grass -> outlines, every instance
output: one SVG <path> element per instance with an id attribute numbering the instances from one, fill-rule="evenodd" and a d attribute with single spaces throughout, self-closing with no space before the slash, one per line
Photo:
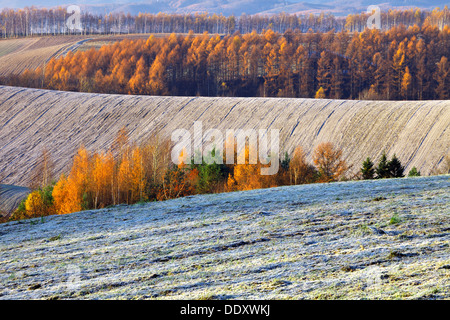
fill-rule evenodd
<path id="1" fill-rule="evenodd" d="M 401 221 L 400 217 L 399 217 L 398 213 L 394 213 L 389 221 L 389 225 L 399 224 Z"/>
<path id="2" fill-rule="evenodd" d="M 49 241 L 56 241 L 61 239 L 61 234 L 59 234 L 59 235 L 51 237 L 50 239 L 49 237 Z"/>

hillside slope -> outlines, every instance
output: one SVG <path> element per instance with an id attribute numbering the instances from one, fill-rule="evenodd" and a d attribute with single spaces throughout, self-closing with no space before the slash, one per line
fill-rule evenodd
<path id="1" fill-rule="evenodd" d="M 0 299 L 150 299 L 284 299 L 441 299 L 450 299 L 450 176 L 427 177 L 308 185 L 190 197 L 130 206 L 124 206 L 4 224 L 0 224 Z"/>
<path id="2" fill-rule="evenodd" d="M 0 40 L 0 76 L 6 76 L 10 74 L 20 74 L 27 69 L 34 70 L 39 67 L 44 67 L 45 63 L 49 61 L 52 57 L 56 58 L 67 53 L 68 50 L 75 50 L 79 44 L 81 44 L 89 39 L 87 36 L 63 36 L 57 37 L 48 36 L 44 37 Z"/>
<path id="3" fill-rule="evenodd" d="M 40 67 L 44 69 L 47 62 L 52 58 L 57 59 L 65 55 L 69 52 L 85 51 L 91 48 L 99 49 L 103 45 L 110 45 L 116 42 L 126 39 L 147 39 L 151 34 L 124 34 L 120 35 L 71 35 L 43 36 L 13 39 L 0 39 L 0 76 L 17 75 L 23 73 L 26 69 L 34 70 Z M 156 34 L 155 37 L 167 36 L 167 34 Z"/>
<path id="4" fill-rule="evenodd" d="M 3 212 L 7 214 L 12 213 L 19 205 L 22 200 L 27 196 L 30 191 L 28 188 L 9 185 L 4 185 L 0 184 L 0 214 Z"/>
<path id="5" fill-rule="evenodd" d="M 92 150 L 105 150 L 109 148 L 117 132 L 124 126 L 128 128 L 132 141 L 141 141 L 153 132 L 169 138 L 173 130 L 181 128 L 190 129 L 197 120 L 203 122 L 203 129 L 217 128 L 225 134 L 225 129 L 280 129 L 280 144 L 282 149 L 291 152 L 298 145 L 302 145 L 311 161 L 312 150 L 321 142 L 330 141 L 342 149 L 347 162 L 354 165 L 353 172 L 358 171 L 363 160 L 367 157 L 377 160 L 385 149 L 390 157 L 395 153 L 409 171 L 414 165 L 424 174 L 428 174 L 441 163 L 450 149 L 450 101 L 411 102 L 322 100 L 307 99 L 255 98 L 160 97 L 95 94 L 63 92 L 7 87 L 0 87 L 0 176 L 4 177 L 3 183 L 27 186 L 30 170 L 35 167 L 37 158 L 44 147 L 48 148 L 55 158 L 57 173 L 62 172 L 70 166 L 72 157 L 81 144 Z"/>

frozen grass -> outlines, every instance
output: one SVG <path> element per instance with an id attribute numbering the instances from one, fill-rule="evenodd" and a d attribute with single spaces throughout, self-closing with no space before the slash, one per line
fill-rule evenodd
<path id="1" fill-rule="evenodd" d="M 114 207 L 62 216 L 56 216 L 0 225 L 0 299 L 38 299 L 165 299 L 450 299 L 450 181 L 448 176 L 427 177 L 309 185 L 190 197 L 163 202 Z"/>

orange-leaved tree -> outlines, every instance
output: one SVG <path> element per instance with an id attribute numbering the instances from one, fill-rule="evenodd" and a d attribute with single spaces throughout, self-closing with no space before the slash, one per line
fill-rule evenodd
<path id="1" fill-rule="evenodd" d="M 228 190 L 249 190 L 256 189 L 264 187 L 264 183 L 263 179 L 261 175 L 261 164 L 258 160 L 255 165 L 254 161 L 250 161 L 251 154 L 255 152 L 255 147 L 246 145 L 244 149 L 239 152 L 246 154 L 245 155 L 245 163 L 235 164 L 233 170 L 233 174 L 228 176 L 227 186 Z"/>
<path id="2" fill-rule="evenodd" d="M 52 193 L 54 200 L 55 208 L 58 214 L 63 214 L 70 213 L 87 209 L 90 205 L 91 195 L 89 194 L 92 189 L 92 168 L 88 151 L 82 145 L 79 149 L 74 159 L 72 167 L 68 179 L 63 174 L 55 186 Z"/>
<path id="3" fill-rule="evenodd" d="M 292 158 L 289 164 L 289 168 L 290 180 L 291 184 L 299 184 L 310 183 L 314 181 L 315 176 L 315 172 L 314 167 L 307 162 L 305 152 L 301 146 L 297 146 L 295 150 Z"/>
<path id="4" fill-rule="evenodd" d="M 54 200 L 55 210 L 57 214 L 66 214 L 83 210 L 82 209 L 81 200 L 78 196 L 78 192 L 77 187 L 71 180 L 71 182 L 62 174 L 60 178 L 53 189 L 52 195 Z"/>
<path id="5" fill-rule="evenodd" d="M 319 182 L 325 182 L 336 181 L 340 179 L 344 175 L 348 168 L 346 164 L 345 160 L 342 159 L 342 151 L 339 149 L 335 149 L 331 142 L 322 142 L 315 148 L 313 156 L 313 160 L 319 172 Z"/>

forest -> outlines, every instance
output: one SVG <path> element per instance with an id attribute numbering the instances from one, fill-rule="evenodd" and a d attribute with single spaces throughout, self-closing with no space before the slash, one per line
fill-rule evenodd
<path id="1" fill-rule="evenodd" d="M 48 149 L 43 149 L 36 168 L 30 173 L 32 182 L 30 186 L 32 191 L 13 214 L 6 221 L 40 217 L 57 214 L 66 214 L 84 210 L 97 209 L 120 204 L 132 204 L 150 201 L 159 201 L 198 194 L 237 191 L 312 183 L 324 183 L 350 179 L 397 178 L 405 176 L 404 168 L 395 154 L 390 161 L 384 153 L 376 166 L 369 157 L 363 163 L 357 176 L 348 176 L 348 169 L 352 166 L 343 161 L 342 151 L 329 142 L 324 142 L 317 145 L 313 153 L 313 163 L 308 163 L 303 147 L 297 146 L 291 158 L 287 153 L 279 160 L 281 169 L 274 175 L 265 176 L 260 174 L 261 167 L 265 166 L 258 160 L 256 164 L 249 163 L 249 154 L 254 146 L 247 144 L 244 150 L 246 163 L 239 164 L 237 160 L 238 154 L 235 141 L 235 164 L 220 164 L 204 159 L 203 163 L 197 164 L 184 156 L 185 150 L 181 151 L 179 165 L 173 164 L 169 156 L 171 145 L 170 141 L 159 139 L 156 135 L 140 145 L 129 143 L 127 130 L 123 128 L 118 133 L 108 152 L 91 152 L 82 146 L 78 150 L 73 159 L 73 163 L 68 175 L 63 174 L 59 177 L 54 176 L 54 163 Z M 421 176 L 414 167 L 407 175 L 411 176 Z M 214 158 L 214 148 L 209 155 Z M 233 142 L 227 140 L 226 145 Z"/>
<path id="2" fill-rule="evenodd" d="M 334 31 L 305 33 L 289 30 L 281 34 L 270 29 L 261 33 L 253 32 L 245 34 L 236 33 L 224 36 L 206 33 L 197 36 L 192 32 L 186 35 L 173 34 L 165 36 L 134 40 L 126 39 L 111 45 L 106 45 L 97 50 L 70 52 L 64 57 L 50 60 L 43 68 L 28 70 L 18 76 L 12 75 L 1 78 L 0 83 L 7 85 L 85 92 L 177 96 L 221 96 L 278 97 L 389 100 L 418 100 L 449 99 L 450 67 L 448 60 L 450 49 L 450 28 L 446 25 L 442 29 L 425 23 L 422 27 L 400 25 L 385 31 L 367 28 L 364 32 Z"/>

